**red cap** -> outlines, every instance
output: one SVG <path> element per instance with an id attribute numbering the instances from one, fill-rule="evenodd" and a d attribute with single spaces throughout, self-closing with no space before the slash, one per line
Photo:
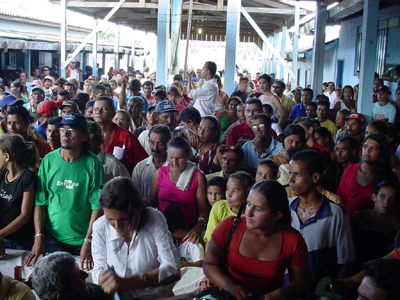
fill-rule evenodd
<path id="1" fill-rule="evenodd" d="M 239 82 L 244 81 L 248 81 L 250 80 L 246 77 L 244 76 L 240 78 Z"/>
<path id="2" fill-rule="evenodd" d="M 383 91 L 387 93 L 391 92 L 390 91 L 389 87 L 385 85 L 381 86 L 380 86 L 376 92 L 380 92 Z"/>
<path id="3" fill-rule="evenodd" d="M 362 114 L 356 113 L 352 113 L 354 114 L 350 114 L 346 119 L 345 117 L 345 121 L 350 120 L 348 119 L 353 119 L 358 121 L 364 124 L 365 124 L 365 119 Z"/>
<path id="4" fill-rule="evenodd" d="M 116 69 L 112 71 L 114 72 L 112 73 L 116 73 L 120 72 Z"/>
<path id="5" fill-rule="evenodd" d="M 47 116 L 56 110 L 62 103 L 61 99 L 57 101 L 45 101 L 40 103 L 38 107 L 38 111 L 41 115 L 45 117 Z"/>

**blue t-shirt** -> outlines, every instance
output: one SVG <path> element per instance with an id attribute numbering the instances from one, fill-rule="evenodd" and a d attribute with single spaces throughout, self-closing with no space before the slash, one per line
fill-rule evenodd
<path id="1" fill-rule="evenodd" d="M 147 113 L 148 105 L 148 103 L 146 99 L 142 93 L 138 93 L 140 94 L 138 96 L 142 97 L 142 98 L 144 101 L 144 106 L 142 112 L 143 113 Z M 128 92 L 126 93 L 125 102 L 128 102 L 131 97 L 130 93 Z"/>
<path id="2" fill-rule="evenodd" d="M 306 111 L 304 107 L 303 109 L 303 103 L 298 103 L 300 104 L 295 105 L 292 110 L 289 116 L 289 119 L 294 119 L 298 117 L 305 116 L 306 116 Z"/>
<path id="3" fill-rule="evenodd" d="M 371 117 L 373 120 L 377 120 L 388 119 L 388 122 L 393 123 L 394 123 L 396 113 L 396 109 L 394 105 L 393 105 L 388 101 L 386 105 L 383 106 L 379 105 L 379 102 L 374 103 L 372 106 Z"/>

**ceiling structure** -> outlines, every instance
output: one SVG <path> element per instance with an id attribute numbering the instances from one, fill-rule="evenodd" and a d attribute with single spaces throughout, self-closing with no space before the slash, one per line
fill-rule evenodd
<path id="1" fill-rule="evenodd" d="M 226 20 L 227 0 L 194 0 L 193 5 L 193 13 L 190 39 L 195 40 L 224 41 L 226 32 Z M 293 5 L 274 0 L 242 0 L 241 4 L 251 16 L 262 30 L 267 36 L 280 31 L 283 26 L 290 27 L 294 25 L 294 3 Z M 124 4 L 115 13 L 109 21 L 122 24 L 136 30 L 157 33 L 157 16 L 158 0 L 126 0 Z M 68 9 L 98 18 L 103 19 L 108 13 L 119 1 L 67 0 L 67 7 Z M 262 41 L 257 34 L 243 16 L 241 16 L 240 33 L 240 41 L 251 41 L 261 46 Z M 189 0 L 184 0 L 183 5 L 181 28 L 181 38 L 186 39 L 189 10 Z M 311 12 L 304 9 L 300 9 L 300 19 Z M 59 4 L 61 0 L 49 0 L 54 4 Z M 197 34 L 200 28 L 202 29 L 202 34 Z"/>

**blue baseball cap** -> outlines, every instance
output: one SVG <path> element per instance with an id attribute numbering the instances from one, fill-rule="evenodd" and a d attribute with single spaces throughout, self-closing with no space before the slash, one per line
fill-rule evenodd
<path id="1" fill-rule="evenodd" d="M 0 100 L 0 107 L 3 109 L 5 106 L 20 105 L 22 106 L 24 103 L 22 100 L 18 100 L 17 98 L 12 95 L 8 95 L 6 96 Z"/>
<path id="2" fill-rule="evenodd" d="M 157 105 L 155 111 L 155 113 L 170 112 L 178 112 L 178 110 L 176 110 L 174 105 L 171 101 L 167 100 L 161 100 Z"/>
<path id="3" fill-rule="evenodd" d="M 88 129 L 88 124 L 86 119 L 82 114 L 76 113 L 74 113 L 70 112 L 72 113 L 67 113 L 60 123 L 58 124 L 59 126 L 66 125 L 67 125 L 75 129 L 81 129 L 87 131 Z"/>

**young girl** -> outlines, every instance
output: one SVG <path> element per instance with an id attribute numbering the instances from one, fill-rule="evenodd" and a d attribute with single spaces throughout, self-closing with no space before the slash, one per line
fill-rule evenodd
<path id="1" fill-rule="evenodd" d="M 34 236 L 34 231 L 32 215 L 36 190 L 37 178 L 35 174 L 30 169 L 34 169 L 37 167 L 38 157 L 36 147 L 31 143 L 26 143 L 21 135 L 15 134 L 14 135 L 6 134 L 0 139 L 0 236 L 0 255 L 5 255 L 5 248 L 22 249 L 28 250 L 32 248 Z"/>
<path id="2" fill-rule="evenodd" d="M 224 177 L 216 176 L 208 181 L 207 186 L 207 198 L 210 205 L 213 206 L 216 202 L 221 200 L 224 198 L 226 191 L 227 181 Z"/>
<path id="3" fill-rule="evenodd" d="M 258 182 L 262 180 L 277 180 L 279 169 L 279 168 L 275 162 L 271 159 L 261 159 L 258 164 L 258 168 L 256 174 L 256 182 Z"/>
<path id="4" fill-rule="evenodd" d="M 255 182 L 253 176 L 243 171 L 239 171 L 230 175 L 228 180 L 226 192 L 226 200 L 221 200 L 214 204 L 211 210 L 204 239 L 206 243 L 206 252 L 213 231 L 220 222 L 224 219 L 229 216 L 235 216 L 238 212 L 241 203 L 245 203 L 246 200 L 251 187 L 252 187 Z"/>
<path id="5" fill-rule="evenodd" d="M 360 211 L 355 213 L 352 224 L 354 238 L 356 249 L 357 261 L 360 267 L 367 261 L 384 256 L 387 254 L 396 234 L 400 228 L 400 220 L 398 216 L 396 207 L 398 202 L 399 192 L 396 184 L 391 181 L 383 181 L 372 188 L 372 200 L 374 203 L 374 208 Z"/>

